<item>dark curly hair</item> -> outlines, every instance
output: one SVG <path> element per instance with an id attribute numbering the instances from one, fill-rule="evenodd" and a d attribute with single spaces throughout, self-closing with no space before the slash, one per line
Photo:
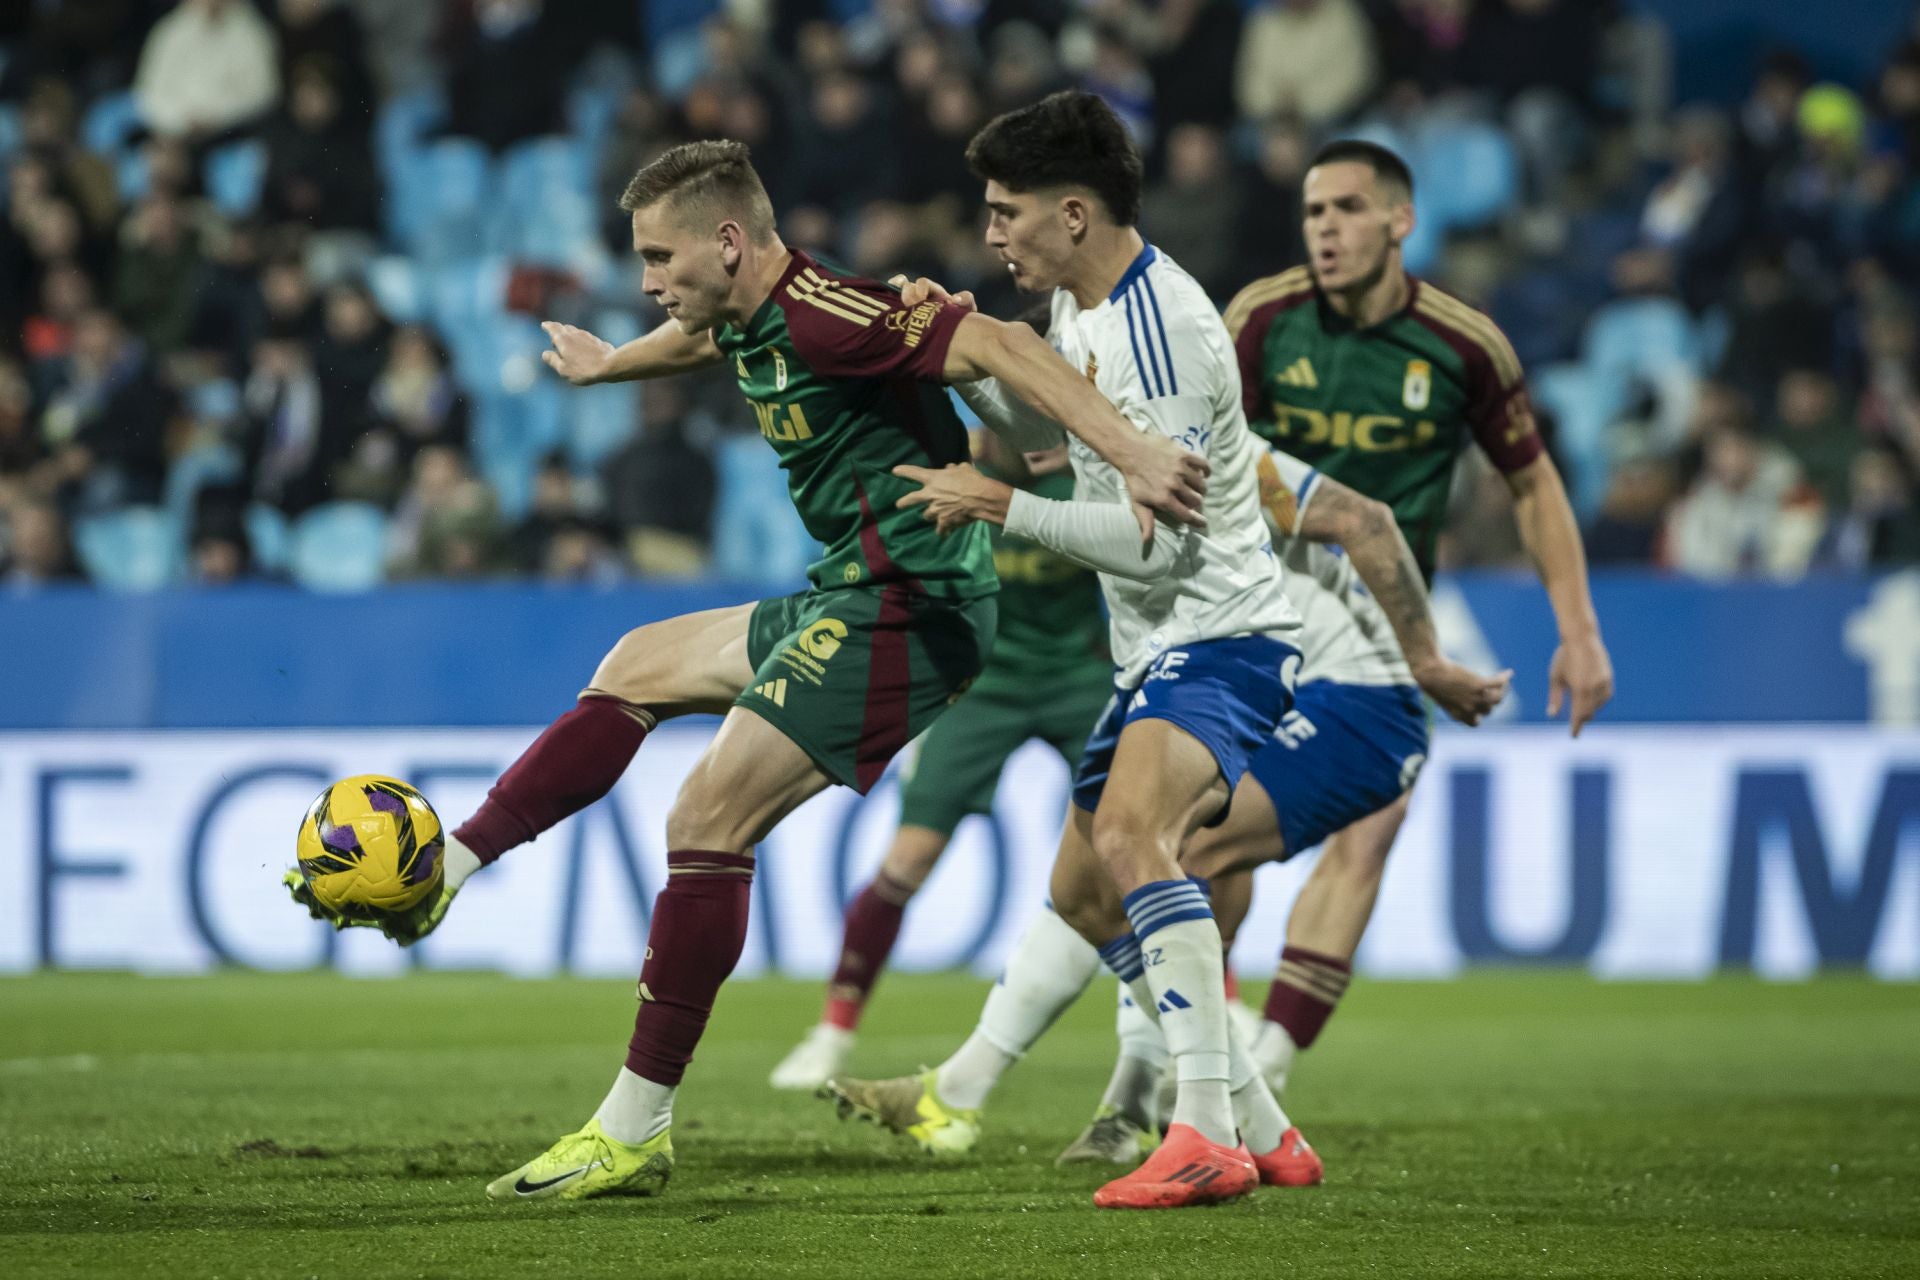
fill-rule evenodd
<path id="1" fill-rule="evenodd" d="M 1063 186 L 1083 187 L 1096 195 L 1117 224 L 1131 227 L 1139 218 L 1143 180 L 1142 161 L 1118 116 L 1100 97 L 1075 89 L 1055 93 L 1032 105 L 994 118 L 970 141 L 965 158 L 974 176 L 1022 193 Z"/>

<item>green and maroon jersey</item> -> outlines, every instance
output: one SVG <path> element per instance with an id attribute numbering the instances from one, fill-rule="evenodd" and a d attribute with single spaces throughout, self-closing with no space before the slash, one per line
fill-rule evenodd
<path id="1" fill-rule="evenodd" d="M 1378 324 L 1358 329 L 1327 306 L 1304 266 L 1249 284 L 1229 305 L 1224 319 L 1237 349 L 1246 419 L 1270 443 L 1360 492 L 1390 505 L 1424 573 L 1431 579 L 1437 539 L 1444 521 L 1455 460 L 1471 437 L 1503 473 L 1530 465 L 1542 452 L 1517 355 L 1491 318 L 1424 282 L 1411 278 L 1407 306 Z"/>
<path id="2" fill-rule="evenodd" d="M 1102 681 L 1111 676 L 1107 623 L 1096 574 L 1044 547 L 992 526 L 993 558 L 1001 589 L 995 645 L 979 681 L 1011 680 L 1027 688 L 1035 699 L 1045 698 L 1050 682 L 1094 669 Z M 1071 500 L 1074 490 L 1074 475 L 1064 470 L 1038 479 L 1025 486 L 1044 499 Z M 981 464 L 981 472 L 1012 483 L 1010 479 Z"/>
<path id="3" fill-rule="evenodd" d="M 797 251 L 768 299 L 742 328 L 724 325 L 711 334 L 720 351 L 733 362 L 740 389 L 754 409 L 760 432 L 776 449 L 801 521 L 826 550 L 807 572 L 816 589 L 907 585 L 939 598 L 971 598 L 997 590 L 989 536 L 978 524 L 942 538 L 918 509 L 896 509 L 896 500 L 919 486 L 890 474 L 898 464 L 935 467 L 969 460 L 968 438 L 940 381 L 947 349 L 965 312 L 934 300 L 909 308 L 889 285 L 840 273 Z"/>

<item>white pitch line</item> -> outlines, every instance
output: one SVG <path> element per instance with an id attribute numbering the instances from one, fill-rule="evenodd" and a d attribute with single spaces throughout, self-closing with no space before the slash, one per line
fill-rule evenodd
<path id="1" fill-rule="evenodd" d="M 99 1059 L 90 1053 L 73 1055 L 0 1059 L 0 1074 L 71 1073 L 92 1071 L 99 1066 Z"/>

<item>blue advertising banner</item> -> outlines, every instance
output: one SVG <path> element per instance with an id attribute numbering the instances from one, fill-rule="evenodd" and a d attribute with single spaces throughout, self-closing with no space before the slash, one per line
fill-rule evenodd
<path id="1" fill-rule="evenodd" d="M 0 729 L 70 729 L 529 725 L 547 722 L 584 686 L 604 652 L 629 628 L 678 613 L 744 602 L 760 593 L 753 586 L 700 584 L 599 589 L 511 585 L 395 587 L 361 596 L 325 596 L 269 587 L 127 596 L 63 590 L 0 597 Z M 1606 723 L 1920 723 L 1920 573 L 1880 577 L 1714 585 L 1645 575 L 1599 575 L 1594 595 L 1616 668 L 1617 694 Z M 1544 592 L 1527 576 L 1459 574 L 1444 578 L 1434 600 L 1444 642 L 1463 661 L 1515 668 L 1515 695 L 1503 713 L 1511 724 L 1542 721 L 1555 632 Z"/>

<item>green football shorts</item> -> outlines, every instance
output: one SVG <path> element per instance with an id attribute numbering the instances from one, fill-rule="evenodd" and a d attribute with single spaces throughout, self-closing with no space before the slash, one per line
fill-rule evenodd
<path id="1" fill-rule="evenodd" d="M 906 770 L 902 786 L 900 822 L 950 834 L 963 817 L 990 812 L 1002 768 L 1012 753 L 1031 738 L 1044 741 L 1061 754 L 1070 770 L 1077 764 L 1088 735 L 1114 692 L 1112 665 L 1096 661 L 1068 674 L 1050 673 L 1042 680 L 1004 671 L 992 664 L 975 684 L 922 738 Z"/>
<path id="2" fill-rule="evenodd" d="M 747 643 L 755 677 L 734 702 L 773 724 L 836 781 L 865 794 L 879 778 L 894 755 L 945 712 L 983 669 L 993 638 L 998 606 L 996 594 L 963 600 L 930 597 L 897 586 L 812 589 L 759 602 L 751 616 Z"/>

